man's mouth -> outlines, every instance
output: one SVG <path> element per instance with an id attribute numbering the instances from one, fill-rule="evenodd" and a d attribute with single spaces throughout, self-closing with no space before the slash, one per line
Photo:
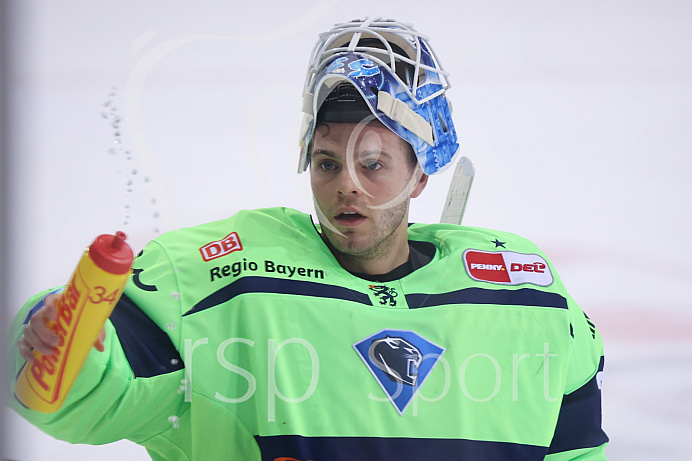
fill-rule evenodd
<path id="1" fill-rule="evenodd" d="M 357 212 L 353 211 L 344 211 L 335 216 L 335 221 L 339 224 L 345 226 L 351 226 L 359 224 L 368 218 Z"/>

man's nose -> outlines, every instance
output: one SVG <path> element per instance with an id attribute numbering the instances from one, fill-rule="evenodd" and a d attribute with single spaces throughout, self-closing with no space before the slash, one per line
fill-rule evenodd
<path id="1" fill-rule="evenodd" d="M 353 168 L 345 165 L 339 174 L 338 194 L 346 195 L 360 195 L 362 192 L 362 186 L 358 177 L 356 173 Z"/>

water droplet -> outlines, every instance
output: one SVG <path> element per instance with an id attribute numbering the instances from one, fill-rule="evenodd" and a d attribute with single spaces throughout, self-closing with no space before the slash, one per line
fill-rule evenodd
<path id="1" fill-rule="evenodd" d="M 170 297 L 177 300 L 180 299 L 180 293 L 176 291 L 171 291 L 170 293 Z"/>
<path id="2" fill-rule="evenodd" d="M 179 427 L 179 417 L 174 415 L 173 415 L 168 418 L 168 420 L 174 429 L 178 429 Z"/>
<path id="3" fill-rule="evenodd" d="M 111 101 L 105 101 L 103 105 L 103 110 L 101 113 L 104 119 L 105 118 L 109 118 L 114 115 L 115 110 Z"/>
<path id="4" fill-rule="evenodd" d="M 136 169 L 132 169 L 131 172 L 131 174 L 135 175 L 137 174 L 137 170 Z"/>
<path id="5" fill-rule="evenodd" d="M 170 362 L 171 365 L 177 365 L 179 362 L 179 360 L 174 358 L 175 359 L 171 359 Z"/>

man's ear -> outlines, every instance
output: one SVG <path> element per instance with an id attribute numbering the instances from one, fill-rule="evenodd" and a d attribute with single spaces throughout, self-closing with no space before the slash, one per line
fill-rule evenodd
<path id="1" fill-rule="evenodd" d="M 418 166 L 418 170 L 415 174 L 419 174 L 421 175 L 419 179 L 417 184 L 410 195 L 411 198 L 415 198 L 419 196 L 427 185 L 428 175 L 424 174 Z"/>

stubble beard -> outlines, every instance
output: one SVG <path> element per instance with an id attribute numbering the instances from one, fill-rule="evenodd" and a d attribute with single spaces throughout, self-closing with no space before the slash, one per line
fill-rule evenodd
<path id="1" fill-rule="evenodd" d="M 359 235 L 355 232 L 351 233 L 347 231 L 342 235 L 335 233 L 330 226 L 326 226 L 322 223 L 322 230 L 332 250 L 349 257 L 356 258 L 363 261 L 369 261 L 383 258 L 392 251 L 396 251 L 397 235 L 397 230 L 408 214 L 409 201 L 406 200 L 380 213 L 376 229 L 369 235 Z"/>

